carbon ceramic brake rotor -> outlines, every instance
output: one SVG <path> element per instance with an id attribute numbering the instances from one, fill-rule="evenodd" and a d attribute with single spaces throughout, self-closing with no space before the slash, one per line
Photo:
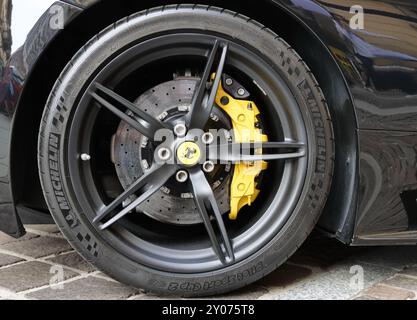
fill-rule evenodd
<path id="1" fill-rule="evenodd" d="M 137 180 L 150 165 L 153 157 L 153 147 L 143 135 L 124 122 L 121 122 L 113 139 L 112 148 L 112 157 L 120 183 L 126 189 Z M 189 225 L 203 223 L 202 219 L 196 207 L 191 193 L 187 188 L 187 183 L 178 183 L 173 176 L 165 186 L 136 209 L 157 221 L 179 225 Z M 190 107 L 194 92 L 199 79 L 192 77 L 178 77 L 173 80 L 159 85 L 149 90 L 139 97 L 135 102 L 137 107 L 164 122 L 187 113 Z M 213 187 L 221 214 L 227 214 L 230 210 L 230 193 L 231 165 L 224 166 L 216 166 L 216 170 L 211 174 L 207 176 L 209 181 Z M 231 129 L 231 125 L 227 116 L 219 108 L 214 108 L 213 115 L 209 124 L 210 128 L 219 128 Z M 130 201 L 136 199 L 132 197 Z"/>

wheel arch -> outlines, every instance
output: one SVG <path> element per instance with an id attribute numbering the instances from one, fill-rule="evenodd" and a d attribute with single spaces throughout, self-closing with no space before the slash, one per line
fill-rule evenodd
<path id="1" fill-rule="evenodd" d="M 335 175 L 328 203 L 319 224 L 323 229 L 348 244 L 352 240 L 356 208 L 356 190 L 358 183 L 358 145 L 356 117 L 350 93 L 342 72 L 334 57 L 320 37 L 299 17 L 285 6 L 270 0 L 248 1 L 231 0 L 226 2 L 218 0 L 202 0 L 197 3 L 222 7 L 245 14 L 267 26 L 281 36 L 302 56 L 317 79 L 324 93 L 333 118 L 336 141 L 336 154 Z M 20 99 L 13 126 L 10 159 L 12 188 L 15 203 L 39 210 L 47 210 L 39 181 L 36 151 L 37 139 L 43 109 L 51 89 L 62 70 L 76 52 L 92 37 L 113 22 L 135 12 L 175 1 L 159 0 L 127 1 L 115 7 L 111 0 L 103 0 L 86 9 L 52 40 L 41 54 L 26 81 L 25 88 Z M 338 195 L 337 199 L 331 195 Z"/>

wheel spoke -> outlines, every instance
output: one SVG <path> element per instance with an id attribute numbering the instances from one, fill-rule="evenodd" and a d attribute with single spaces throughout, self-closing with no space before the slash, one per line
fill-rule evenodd
<path id="1" fill-rule="evenodd" d="M 261 161 L 282 160 L 286 160 L 300 158 L 304 157 L 306 154 L 305 144 L 296 142 L 262 142 L 264 143 L 251 144 L 247 143 L 243 144 L 235 143 L 216 146 L 210 148 L 209 156 L 211 160 L 236 163 L 245 162 Z M 255 149 L 270 150 L 276 150 L 275 152 L 263 154 L 255 154 Z"/>
<path id="2" fill-rule="evenodd" d="M 165 125 L 145 112 L 141 110 L 135 105 L 111 90 L 97 83 L 95 84 L 96 90 L 95 92 L 90 92 L 91 96 L 102 106 L 104 107 L 138 131 L 153 141 L 156 131 L 167 127 Z M 126 109 L 134 113 L 139 118 L 137 119 L 133 118 L 119 109 Z"/>
<path id="3" fill-rule="evenodd" d="M 228 51 L 228 44 L 220 44 L 220 40 L 216 40 L 207 62 L 203 75 L 192 100 L 191 111 L 188 121 L 189 127 L 193 129 L 200 128 L 204 128 L 210 117 L 212 111 L 224 68 Z M 219 48 L 223 48 L 217 69 L 213 70 L 215 60 L 219 50 Z M 216 76 L 212 86 L 208 88 L 210 77 L 213 71 L 216 75 Z M 208 99 L 206 103 L 204 101 L 208 93 Z"/>
<path id="4" fill-rule="evenodd" d="M 139 179 L 121 195 L 109 205 L 102 209 L 94 220 L 93 223 L 99 223 L 109 216 L 129 197 L 137 192 L 141 192 L 138 198 L 117 214 L 108 221 L 101 225 L 99 229 L 104 230 L 125 216 L 145 201 L 161 188 L 177 170 L 177 167 L 173 165 L 159 165 L 155 164 L 152 168 Z"/>
<path id="5" fill-rule="evenodd" d="M 225 225 L 212 189 L 203 172 L 199 169 L 192 169 L 190 172 L 190 180 L 192 185 L 194 200 L 197 206 L 209 235 L 212 246 L 214 251 L 224 265 L 235 261 L 235 259 L 232 244 L 227 233 Z M 216 234 L 211 217 L 213 217 L 216 223 L 221 236 L 221 240 Z M 225 250 L 225 252 L 222 246 L 223 243 Z M 229 261 L 226 260 L 228 256 Z"/>

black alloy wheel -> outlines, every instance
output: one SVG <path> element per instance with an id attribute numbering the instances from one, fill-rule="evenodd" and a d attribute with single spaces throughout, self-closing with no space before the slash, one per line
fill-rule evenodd
<path id="1" fill-rule="evenodd" d="M 91 40 L 69 63 L 51 93 L 40 129 L 39 148 L 40 175 L 46 200 L 56 222 L 77 251 L 92 264 L 120 281 L 154 292 L 187 296 L 204 296 L 233 290 L 258 280 L 286 261 L 302 243 L 315 225 L 325 204 L 331 183 L 334 156 L 333 134 L 329 112 L 318 84 L 300 57 L 272 32 L 254 21 L 229 11 L 211 7 L 182 5 L 157 8 L 136 14 L 109 27 Z M 216 96 L 226 76 L 244 90 L 260 109 L 259 124 L 270 141 L 262 143 L 263 154 L 255 153 L 253 145 L 238 145 L 233 140 L 219 146 L 205 146 L 201 135 L 213 129 L 232 129 L 231 119 L 216 103 Z M 241 209 L 236 221 L 230 220 L 227 214 L 230 210 L 230 185 L 233 178 L 233 168 L 240 162 L 268 161 L 268 167 L 257 179 L 260 194 L 254 203 Z M 160 137 L 160 132 L 174 132 L 173 139 L 168 142 Z M 180 157 L 178 149 L 192 146 L 184 153 L 187 159 Z M 207 160 L 216 165 L 209 171 L 203 168 Z"/>

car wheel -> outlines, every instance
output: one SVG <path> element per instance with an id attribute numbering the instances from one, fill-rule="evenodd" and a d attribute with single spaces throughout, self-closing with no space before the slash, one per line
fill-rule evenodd
<path id="1" fill-rule="evenodd" d="M 182 296 L 207 296 L 231 291 L 258 280 L 285 262 L 304 241 L 316 224 L 326 202 L 332 179 L 334 159 L 333 131 L 328 109 L 319 85 L 306 65 L 293 49 L 273 32 L 255 21 L 231 11 L 205 6 L 180 5 L 156 8 L 130 16 L 105 29 L 82 48 L 66 67 L 51 92 L 41 123 L 38 154 L 41 182 L 48 206 L 63 234 L 83 257 L 99 269 L 120 281 L 152 292 Z M 162 133 L 175 132 L 171 141 L 157 138 Z M 193 130 L 202 134 L 201 139 L 189 136 Z M 221 132 L 222 136 L 214 138 L 210 132 Z M 223 137 L 225 141 L 218 147 L 215 142 Z M 242 142 L 237 152 L 233 147 Z"/>

